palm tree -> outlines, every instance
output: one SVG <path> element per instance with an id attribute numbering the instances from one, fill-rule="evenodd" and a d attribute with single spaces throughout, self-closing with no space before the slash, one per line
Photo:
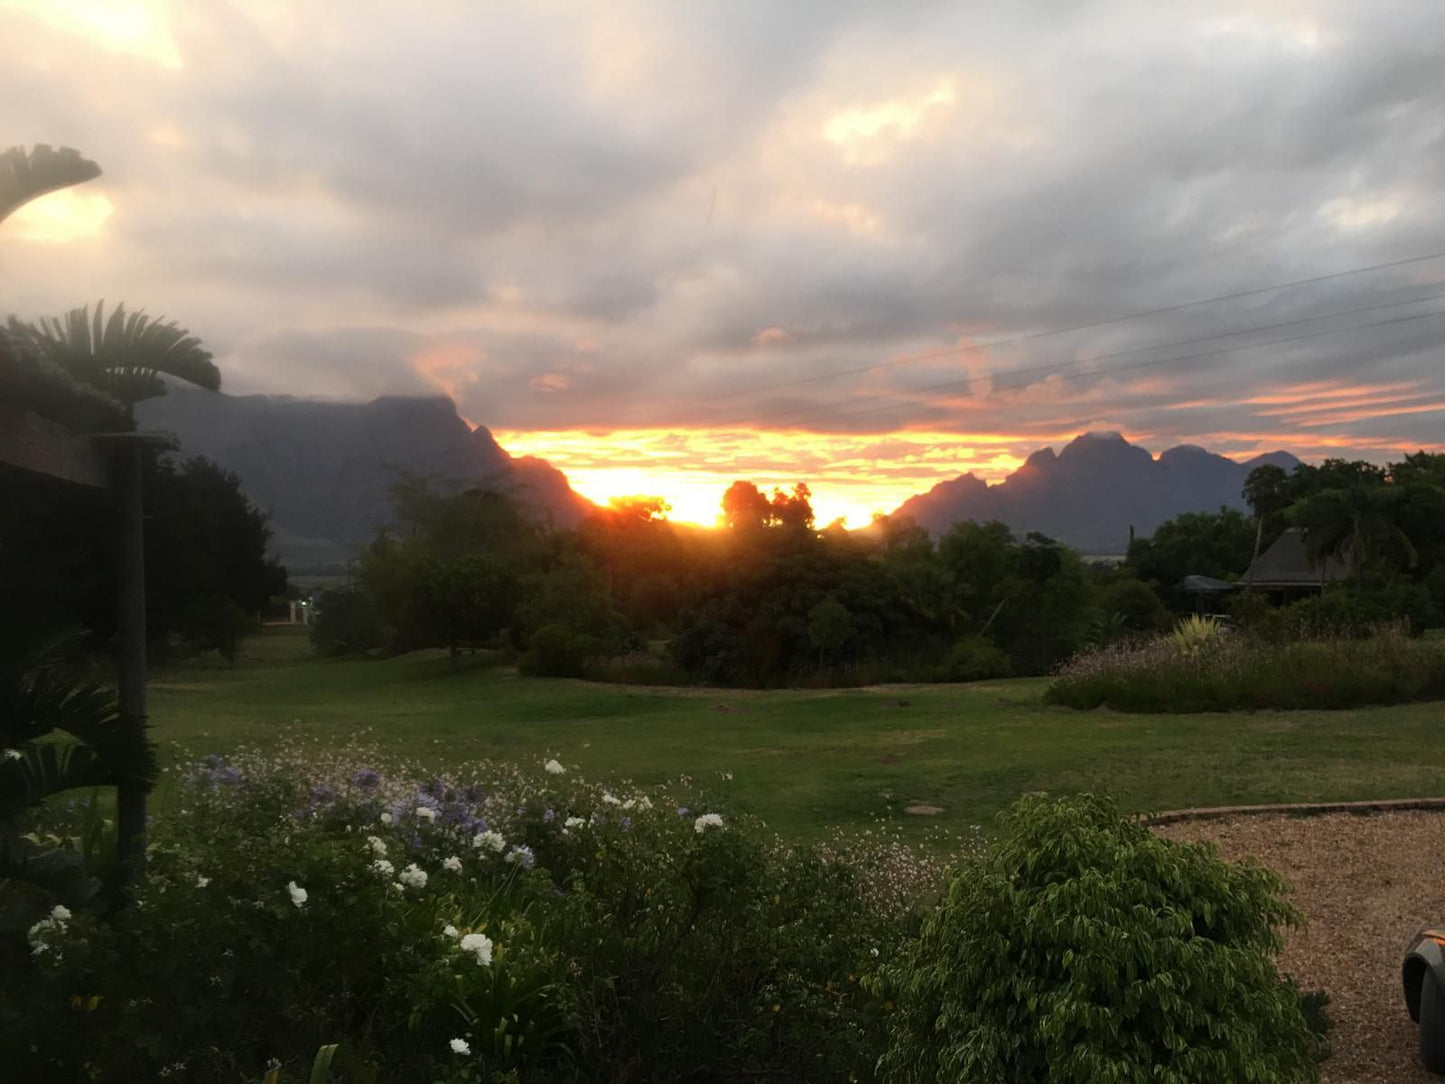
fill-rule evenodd
<path id="1" fill-rule="evenodd" d="M 106 318 L 102 300 L 91 313 L 87 305 L 59 317 L 44 318 L 33 324 L 11 318 L 8 329 L 15 340 L 29 344 L 39 355 L 51 360 L 77 380 L 103 390 L 130 409 L 141 400 L 165 394 L 164 376 L 168 376 L 212 391 L 220 388 L 220 373 L 198 339 L 172 321 L 151 318 L 142 311 L 127 313 L 120 304 Z"/>
<path id="2" fill-rule="evenodd" d="M 1256 532 L 1250 568 L 1251 573 L 1260 555 L 1266 520 L 1284 510 L 1288 503 L 1287 487 L 1289 480 L 1288 472 L 1277 465 L 1265 463 L 1253 469 L 1247 477 L 1242 493 L 1256 520 Z"/>
<path id="3" fill-rule="evenodd" d="M 1306 550 L 1312 561 L 1322 561 L 1331 555 L 1349 561 L 1360 587 L 1368 565 L 1391 549 L 1404 558 L 1407 567 L 1414 568 L 1418 561 L 1417 548 L 1398 522 L 1400 491 L 1395 486 L 1384 484 L 1359 484 L 1343 488 L 1324 489 L 1308 498 L 1294 508 L 1295 521 L 1304 529 Z"/>

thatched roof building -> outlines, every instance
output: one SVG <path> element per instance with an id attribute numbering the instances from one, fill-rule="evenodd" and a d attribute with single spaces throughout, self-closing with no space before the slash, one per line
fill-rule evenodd
<path id="1" fill-rule="evenodd" d="M 1318 589 L 1327 584 L 1347 579 L 1351 571 L 1350 562 L 1345 556 L 1332 554 L 1315 561 L 1310 559 L 1302 529 L 1292 528 L 1287 530 L 1253 562 L 1248 570 L 1239 580 L 1240 586 L 1269 590 Z"/>

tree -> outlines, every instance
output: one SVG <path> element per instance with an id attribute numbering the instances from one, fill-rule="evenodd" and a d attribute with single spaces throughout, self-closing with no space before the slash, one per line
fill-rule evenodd
<path id="1" fill-rule="evenodd" d="M 1251 568 L 1260 555 L 1268 521 L 1280 515 L 1290 504 L 1289 473 L 1276 464 L 1262 464 L 1251 471 L 1246 480 L 1242 494 L 1254 515 L 1256 523 L 1255 539 L 1251 562 Z"/>
<path id="2" fill-rule="evenodd" d="M 1185 513 L 1161 524 L 1150 538 L 1136 538 L 1129 547 L 1125 562 L 1140 580 L 1156 584 L 1162 597 L 1175 611 L 1185 608 L 1179 586 L 1186 575 L 1198 574 L 1220 579 L 1230 579 L 1245 571 L 1257 538 L 1257 529 L 1244 514 L 1234 509 L 1222 508 L 1216 513 Z"/>
<path id="3" fill-rule="evenodd" d="M 1346 487 L 1331 487 L 1313 494 L 1292 508 L 1294 521 L 1304 530 L 1307 553 L 1317 563 L 1331 556 L 1347 559 L 1355 575 L 1357 586 L 1362 586 L 1367 568 L 1376 560 L 1389 561 L 1392 557 L 1413 569 L 1418 561 L 1418 553 L 1412 541 L 1399 524 L 1401 490 L 1385 483 L 1356 482 Z"/>
<path id="4" fill-rule="evenodd" d="M 220 373 L 198 339 L 172 321 L 162 322 L 141 312 L 127 313 L 121 304 L 106 319 L 102 300 L 91 314 L 87 305 L 70 311 L 65 316 L 44 318 L 33 324 L 10 317 L 9 333 L 58 365 L 76 379 L 103 390 L 131 409 L 141 400 L 165 394 L 164 376 L 172 377 L 212 391 L 220 388 Z"/>
<path id="5" fill-rule="evenodd" d="M 753 482 L 736 481 L 729 486 L 722 500 L 723 519 L 727 527 L 735 531 L 761 528 L 771 522 L 772 507 L 768 499 Z"/>
<path id="6" fill-rule="evenodd" d="M 808 633 L 810 641 L 818 650 L 820 668 L 824 664 L 825 658 L 830 653 L 836 658 L 853 635 L 853 620 L 848 608 L 831 596 L 812 607 L 808 612 Z"/>

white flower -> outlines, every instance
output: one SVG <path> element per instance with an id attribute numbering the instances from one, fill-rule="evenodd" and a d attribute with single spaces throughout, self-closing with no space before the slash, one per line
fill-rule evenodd
<path id="1" fill-rule="evenodd" d="M 473 846 L 478 849 L 490 850 L 497 853 L 502 852 L 506 847 L 506 840 L 501 834 L 495 831 L 489 830 L 476 834 L 473 839 Z"/>
<path id="2" fill-rule="evenodd" d="M 377 859 L 372 864 L 371 869 L 385 877 L 391 877 L 394 872 L 394 867 L 392 863 L 385 859 Z"/>
<path id="3" fill-rule="evenodd" d="M 571 816 L 566 819 L 565 824 L 565 828 L 573 828 L 583 826 L 586 822 L 583 817 Z"/>
<path id="4" fill-rule="evenodd" d="M 382 824 L 389 825 L 393 822 L 393 815 L 389 812 L 383 812 L 380 816 L 380 821 Z"/>
<path id="5" fill-rule="evenodd" d="M 564 774 L 565 770 L 564 766 L 554 758 L 549 760 L 544 764 L 544 769 L 548 774 L 557 775 Z"/>
<path id="6" fill-rule="evenodd" d="M 621 806 L 621 801 L 609 792 L 603 792 L 602 801 L 605 805 L 614 806 Z"/>
<path id="7" fill-rule="evenodd" d="M 694 823 L 696 833 L 702 833 L 707 829 L 711 827 L 723 828 L 724 824 L 722 817 L 715 813 L 710 813 L 699 816 Z"/>
<path id="8" fill-rule="evenodd" d="M 472 933 L 464 936 L 460 942 L 460 950 L 474 954 L 479 965 L 488 966 L 492 963 L 493 942 L 486 935 L 478 933 Z"/>
<path id="9" fill-rule="evenodd" d="M 725 771 L 721 773 L 721 778 L 725 781 L 733 781 L 733 773 L 730 771 Z"/>
<path id="10" fill-rule="evenodd" d="M 636 807 L 637 803 L 635 799 L 630 798 L 622 803 L 622 808 L 625 810 L 631 810 Z"/>
<path id="11" fill-rule="evenodd" d="M 426 806 L 418 806 L 415 811 L 417 817 L 430 823 L 435 821 L 437 815 L 436 810 Z"/>
<path id="12" fill-rule="evenodd" d="M 308 897 L 307 891 L 303 888 L 297 885 L 296 881 L 289 881 L 286 887 L 292 903 L 299 909 L 303 907 L 307 901 Z"/>
<path id="13" fill-rule="evenodd" d="M 449 924 L 443 928 L 442 932 L 445 937 L 456 940 L 460 938 L 460 933 L 454 925 Z"/>
<path id="14" fill-rule="evenodd" d="M 205 888 L 210 882 L 210 878 L 202 875 L 198 875 L 195 884 L 196 888 Z"/>
<path id="15" fill-rule="evenodd" d="M 462 863 L 459 857 L 455 856 L 450 856 L 442 862 L 443 868 L 453 872 L 461 872 L 463 867 Z"/>
<path id="16" fill-rule="evenodd" d="M 870 950 L 870 955 L 873 957 L 879 957 L 879 951 L 877 947 L 871 947 Z"/>
<path id="17" fill-rule="evenodd" d="M 64 923 L 72 918 L 72 912 L 63 905 L 57 904 L 52 909 L 49 916 L 58 923 Z"/>
<path id="18" fill-rule="evenodd" d="M 24 758 L 24 754 L 17 749 L 11 748 L 6 748 L 3 752 L 4 759 L 11 760 L 20 760 Z"/>
<path id="19" fill-rule="evenodd" d="M 379 837 L 373 835 L 368 837 L 367 841 L 370 848 L 377 856 L 385 856 L 387 852 L 387 844 Z"/>
<path id="20" fill-rule="evenodd" d="M 413 863 L 398 875 L 398 879 L 404 886 L 420 889 L 426 885 L 428 878 L 426 872 Z"/>
<path id="21" fill-rule="evenodd" d="M 641 796 L 637 801 L 638 808 L 645 810 L 649 810 L 653 808 L 653 804 L 649 797 L 645 796 Z"/>
<path id="22" fill-rule="evenodd" d="M 454 1038 L 449 1041 L 450 1049 L 455 1053 L 461 1055 L 470 1055 L 470 1050 L 469 1044 L 464 1040 L 460 1038 Z"/>

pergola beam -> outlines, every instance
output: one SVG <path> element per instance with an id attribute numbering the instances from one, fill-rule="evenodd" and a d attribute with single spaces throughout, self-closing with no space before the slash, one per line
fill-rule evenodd
<path id="1" fill-rule="evenodd" d="M 108 458 L 90 437 L 79 435 L 59 424 L 28 411 L 0 405 L 0 463 L 32 473 L 92 488 L 109 489 L 111 482 L 111 472 Z"/>

